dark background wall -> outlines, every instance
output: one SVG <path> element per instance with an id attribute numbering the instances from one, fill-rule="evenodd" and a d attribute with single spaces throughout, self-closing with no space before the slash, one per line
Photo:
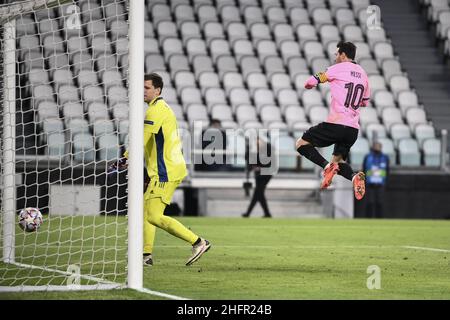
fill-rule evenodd
<path id="1" fill-rule="evenodd" d="M 406 218 L 413 219 L 450 219 L 450 174 L 391 174 L 386 187 L 383 218 L 395 218 L 402 219 Z M 365 208 L 367 204 L 366 197 L 361 201 L 355 201 L 355 217 L 365 217 Z"/>

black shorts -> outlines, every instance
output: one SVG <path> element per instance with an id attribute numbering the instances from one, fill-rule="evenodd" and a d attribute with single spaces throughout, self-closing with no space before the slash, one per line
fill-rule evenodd
<path id="1" fill-rule="evenodd" d="M 358 129 L 343 125 L 324 122 L 310 128 L 303 134 L 302 139 L 310 143 L 315 147 L 327 147 L 334 144 L 334 148 L 333 155 L 339 155 L 345 160 L 347 159 L 350 149 L 358 138 Z"/>

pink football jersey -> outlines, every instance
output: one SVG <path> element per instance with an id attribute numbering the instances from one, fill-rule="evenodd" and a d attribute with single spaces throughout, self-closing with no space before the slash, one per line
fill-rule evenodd
<path id="1" fill-rule="evenodd" d="M 330 86 L 331 94 L 331 105 L 326 122 L 345 125 L 359 129 L 359 107 L 367 105 L 370 98 L 370 91 L 367 74 L 361 66 L 353 62 L 342 62 L 330 66 L 325 73 Z"/>

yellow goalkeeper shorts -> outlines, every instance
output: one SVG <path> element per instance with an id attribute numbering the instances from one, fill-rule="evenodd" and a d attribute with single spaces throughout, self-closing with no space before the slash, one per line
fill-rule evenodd
<path id="1" fill-rule="evenodd" d="M 161 182 L 155 179 L 151 179 L 145 194 L 144 196 L 144 200 L 155 198 L 161 198 L 162 202 L 168 205 L 171 203 L 171 200 L 176 189 L 181 182 L 182 181 L 175 181 Z"/>

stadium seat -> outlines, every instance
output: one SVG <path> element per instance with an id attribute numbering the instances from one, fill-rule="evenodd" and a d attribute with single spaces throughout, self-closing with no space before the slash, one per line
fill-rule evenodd
<path id="1" fill-rule="evenodd" d="M 309 68 L 307 63 L 305 59 L 303 58 L 297 57 L 293 57 L 288 60 L 287 65 L 288 70 L 292 81 L 295 82 L 295 79 L 298 74 L 308 74 L 309 72 Z"/>
<path id="2" fill-rule="evenodd" d="M 328 115 L 328 109 L 322 106 L 313 106 L 310 111 L 309 113 L 309 117 L 313 125 L 316 125 L 320 123 L 325 121 Z"/>
<path id="3" fill-rule="evenodd" d="M 227 104 L 227 100 L 225 92 L 221 87 L 217 88 L 207 88 L 204 92 L 204 96 L 206 104 L 208 108 L 208 110 L 211 110 L 211 107 L 216 104 Z"/>
<path id="4" fill-rule="evenodd" d="M 66 141 L 65 143 L 65 138 L 64 133 L 60 132 L 55 132 L 47 135 L 46 139 L 47 143 L 47 154 L 51 156 L 63 156 L 66 154 L 65 147 Z"/>
<path id="5" fill-rule="evenodd" d="M 420 146 L 424 145 L 423 144 L 424 140 L 431 138 L 435 138 L 436 137 L 435 132 L 435 130 L 432 125 L 428 124 L 417 124 L 414 128 L 414 135 Z"/>
<path id="6" fill-rule="evenodd" d="M 186 114 L 187 114 L 187 118 L 191 126 L 191 128 L 194 122 L 195 121 L 204 121 L 209 123 L 207 110 L 206 106 L 205 106 L 201 104 L 192 104 L 188 106 Z"/>
<path id="7" fill-rule="evenodd" d="M 209 45 L 213 39 L 225 39 L 225 32 L 223 27 L 221 23 L 214 21 L 207 21 L 203 26 L 203 32 L 205 36 L 206 43 Z"/>
<path id="8" fill-rule="evenodd" d="M 85 133 L 77 133 L 73 138 L 73 157 L 74 161 L 77 161 L 86 163 L 91 162 L 95 160 L 95 153 L 93 137 L 89 134 Z"/>
<path id="9" fill-rule="evenodd" d="M 400 110 L 401 109 L 388 107 L 382 110 L 381 118 L 382 118 L 383 123 L 388 129 L 393 125 L 398 123 L 403 124 L 402 116 Z"/>
<path id="10" fill-rule="evenodd" d="M 244 19 L 247 26 L 248 27 L 249 27 L 254 23 L 264 23 L 265 21 L 262 9 L 260 7 L 254 6 L 249 6 L 244 9 L 243 14 Z"/>
<path id="11" fill-rule="evenodd" d="M 186 45 L 189 39 L 193 39 L 193 38 L 202 40 L 200 25 L 196 22 L 192 21 L 186 21 L 181 24 L 180 30 L 181 36 L 181 37 L 183 44 Z"/>
<path id="12" fill-rule="evenodd" d="M 364 58 L 359 61 L 359 63 L 364 70 L 366 71 L 367 75 L 379 75 L 380 73 L 376 61 L 370 58 Z"/>
<path id="13" fill-rule="evenodd" d="M 398 102 L 403 115 L 406 115 L 406 111 L 410 108 L 419 106 L 417 94 L 415 92 L 411 91 L 403 91 L 398 93 Z"/>
<path id="14" fill-rule="evenodd" d="M 426 139 L 423 143 L 424 165 L 428 167 L 436 167 L 441 165 L 441 141 L 438 139 L 429 138 L 431 139 Z"/>
<path id="15" fill-rule="evenodd" d="M 424 124 L 428 123 L 425 112 L 423 109 L 419 108 L 409 108 L 406 112 L 406 120 L 411 129 L 413 129 L 416 125 L 420 124 Z"/>
<path id="16" fill-rule="evenodd" d="M 182 104 L 185 109 L 187 105 L 194 103 L 197 104 L 201 104 L 202 102 L 202 96 L 200 90 L 194 87 L 186 87 L 182 89 L 181 90 L 180 95 Z"/>
<path id="17" fill-rule="evenodd" d="M 103 161 L 107 161 L 120 158 L 121 154 L 120 148 L 116 147 L 121 144 L 117 135 L 113 133 L 100 136 L 96 139 L 98 146 L 98 160 Z"/>
<path id="18" fill-rule="evenodd" d="M 324 24 L 326 25 L 322 25 L 319 29 L 319 33 L 323 46 L 326 47 L 328 43 L 328 42 L 333 41 L 339 40 L 340 38 L 340 34 L 339 30 L 335 25 L 331 24 Z"/>
<path id="19" fill-rule="evenodd" d="M 416 140 L 408 138 L 403 138 L 405 139 L 401 139 L 398 143 L 399 155 L 399 164 L 403 166 L 420 166 L 421 162 L 420 161 L 420 154 L 418 146 Z"/>
<path id="20" fill-rule="evenodd" d="M 228 94 L 230 93 L 231 89 L 236 88 L 244 88 L 244 82 L 241 74 L 236 72 L 226 72 L 223 77 L 223 83 L 225 90 Z"/>
<path id="21" fill-rule="evenodd" d="M 180 26 L 183 22 L 188 21 L 196 21 L 195 16 L 195 14 L 192 6 L 188 4 L 177 4 L 173 10 L 174 16 L 178 26 Z"/>
<path id="22" fill-rule="evenodd" d="M 306 111 L 309 115 L 309 109 L 313 106 L 318 105 L 322 105 L 323 103 L 322 97 L 319 91 L 315 90 L 307 90 L 303 92 L 301 96 L 302 104 L 306 110 Z"/>
<path id="23" fill-rule="evenodd" d="M 344 41 L 357 42 L 364 41 L 364 37 L 362 29 L 359 26 L 355 25 L 345 25 L 342 30 Z"/>
<path id="24" fill-rule="evenodd" d="M 93 123 L 93 136 L 97 138 L 105 135 L 114 133 L 115 131 L 114 125 L 112 121 L 108 120 L 95 120 Z"/>
<path id="25" fill-rule="evenodd" d="M 234 111 L 237 106 L 238 106 L 242 104 L 249 105 L 251 104 L 250 94 L 248 90 L 244 88 L 238 87 L 237 87 L 230 90 L 229 95 L 229 99 L 231 104 L 233 108 Z"/>
<path id="26" fill-rule="evenodd" d="M 382 65 L 383 61 L 386 59 L 393 59 L 394 57 L 394 52 L 393 48 L 391 44 L 386 42 L 377 42 L 373 47 L 374 54 L 376 59 L 379 66 Z"/>
<path id="27" fill-rule="evenodd" d="M 86 87 L 81 90 L 82 96 L 83 101 L 88 102 L 92 102 L 94 101 L 99 102 L 104 102 L 104 97 L 103 90 L 98 86 L 88 86 L 90 87 Z"/>
<path id="28" fill-rule="evenodd" d="M 382 152 L 388 156 L 391 165 L 395 165 L 397 162 L 396 158 L 396 154 L 394 144 L 392 140 L 388 138 L 380 138 L 377 140 L 382 146 Z"/>
<path id="29" fill-rule="evenodd" d="M 269 56 L 264 59 L 264 69 L 267 76 L 269 79 L 275 73 L 286 73 L 285 67 L 284 66 L 283 61 L 280 57 L 276 56 Z"/>
<path id="30" fill-rule="evenodd" d="M 124 102 L 128 102 L 128 93 L 127 89 L 121 86 L 116 86 L 114 87 L 110 87 L 108 90 L 107 95 L 108 105 L 111 106 L 115 105 L 117 103 Z"/>
<path id="31" fill-rule="evenodd" d="M 358 169 L 362 168 L 362 163 L 363 165 L 364 158 L 369 152 L 369 141 L 363 137 L 359 137 L 353 146 L 352 146 L 350 154 L 350 162 L 353 167 Z"/>
<path id="32" fill-rule="evenodd" d="M 276 25 L 281 24 L 287 24 L 288 20 L 286 14 L 286 13 L 283 8 L 277 6 L 269 7 L 266 11 L 265 10 L 268 23 L 272 30 L 274 30 Z"/>
<path id="33" fill-rule="evenodd" d="M 273 91 L 268 89 L 263 88 L 259 88 L 254 91 L 253 98 L 258 114 L 264 106 L 269 105 L 276 105 L 275 98 Z"/>
<path id="34" fill-rule="evenodd" d="M 280 154 L 279 156 L 279 160 L 278 164 L 280 169 L 286 169 L 291 170 L 296 169 L 297 165 L 297 156 L 295 155 L 290 155 Z M 284 135 L 279 137 L 279 149 L 278 149 L 280 153 L 287 152 L 291 152 L 296 149 L 295 148 L 295 139 L 290 136 L 289 136 Z"/>
<path id="35" fill-rule="evenodd" d="M 232 121 L 233 119 L 231 108 L 230 106 L 223 104 L 217 104 L 212 107 L 211 112 L 211 118 L 213 119 L 217 119 L 221 121 Z"/>
<path id="36" fill-rule="evenodd" d="M 282 109 L 283 111 L 287 106 L 294 105 L 300 105 L 297 92 L 293 89 L 282 89 L 278 91 L 277 97 L 278 103 Z"/>
<path id="37" fill-rule="evenodd" d="M 213 39 L 209 45 L 209 48 L 211 53 L 211 57 L 214 62 L 217 62 L 217 58 L 222 55 L 231 55 L 231 51 L 230 46 L 227 40 L 221 39 Z"/>
<path id="38" fill-rule="evenodd" d="M 227 72 L 231 72 L 236 73 L 239 71 L 235 58 L 233 56 L 226 55 L 218 57 L 216 64 L 218 71 L 220 79 L 223 81 L 224 76 Z"/>
<path id="39" fill-rule="evenodd" d="M 309 24 L 311 23 L 308 11 L 304 8 L 297 7 L 290 10 L 289 15 L 291 23 L 293 27 L 293 28 L 297 28 L 300 24 Z"/>
<path id="40" fill-rule="evenodd" d="M 288 126 L 292 128 L 293 124 L 301 122 L 306 122 L 306 116 L 304 110 L 304 109 L 297 105 L 291 105 L 286 107 L 284 114 Z"/>
<path id="41" fill-rule="evenodd" d="M 256 50 L 260 60 L 263 64 L 264 59 L 269 56 L 278 56 L 277 46 L 276 45 L 274 41 L 268 40 L 259 40 L 256 44 Z"/>
<path id="42" fill-rule="evenodd" d="M 105 104 L 96 102 L 92 102 L 87 106 L 87 110 L 90 122 L 93 123 L 98 120 L 109 120 L 109 114 L 107 106 Z"/>
<path id="43" fill-rule="evenodd" d="M 303 48 L 305 57 L 309 64 L 311 64 L 312 59 L 316 58 L 317 57 L 325 57 L 325 55 L 323 51 L 323 48 L 321 43 L 317 41 L 306 41 Z"/>
<path id="44" fill-rule="evenodd" d="M 87 120 L 83 119 L 79 119 L 75 118 L 76 119 L 65 119 L 66 128 L 68 129 L 71 136 L 72 137 L 77 134 L 80 133 L 84 133 L 89 134 L 89 124 Z"/>
<path id="45" fill-rule="evenodd" d="M 365 130 L 366 136 L 370 142 L 371 144 L 375 140 L 381 138 L 386 138 L 387 136 L 387 132 L 385 126 L 381 124 L 377 123 L 368 123 Z"/>
<path id="46" fill-rule="evenodd" d="M 262 73 L 250 73 L 246 78 L 246 82 L 251 95 L 258 89 L 261 88 L 269 88 L 266 76 Z"/>
<path id="47" fill-rule="evenodd" d="M 362 129 L 365 130 L 368 124 L 374 123 L 378 124 L 379 122 L 377 112 L 374 108 L 370 107 L 363 107 L 365 108 L 360 108 L 360 121 Z"/>
<path id="48" fill-rule="evenodd" d="M 325 24 L 333 24 L 333 18 L 332 18 L 330 10 L 326 8 L 317 8 L 312 11 L 312 20 L 313 20 L 316 27 L 319 27 Z"/>
<path id="49" fill-rule="evenodd" d="M 249 40 L 242 39 L 238 40 L 237 40 L 233 43 L 233 47 L 234 55 L 237 61 L 239 61 L 240 65 L 241 65 L 241 69 L 247 65 L 241 60 L 247 57 L 251 57 L 257 60 L 257 58 L 253 56 L 255 55 L 255 54 L 253 50 L 253 46 L 251 42 Z M 259 66 L 259 61 L 258 64 Z"/>
<path id="50" fill-rule="evenodd" d="M 58 90 L 58 96 L 57 94 L 58 101 L 58 105 L 62 105 L 67 102 L 78 102 L 79 100 L 78 88 L 74 86 L 70 85 L 61 85 Z M 36 93 L 36 88 L 38 88 L 42 86 L 38 86 L 34 88 Z M 47 94 L 47 92 L 43 92 L 42 94 Z M 35 100 L 37 99 L 36 97 Z"/>
<path id="51" fill-rule="evenodd" d="M 389 91 L 385 90 L 379 90 L 373 95 L 374 99 L 374 103 L 376 107 L 378 114 L 381 116 L 385 108 L 395 108 L 395 103 L 393 94 Z"/>
<path id="52" fill-rule="evenodd" d="M 267 106 L 262 107 L 260 113 L 261 119 L 265 127 L 272 122 L 280 122 L 282 121 L 280 109 L 278 107 L 274 106 L 266 105 Z"/>
<path id="53" fill-rule="evenodd" d="M 392 76 L 399 75 L 403 75 L 403 73 L 401 70 L 401 66 L 399 61 L 395 59 L 388 59 L 383 61 L 381 68 L 383 72 L 386 82 L 389 82 Z"/>
<path id="54" fill-rule="evenodd" d="M 215 7 L 210 5 L 203 5 L 198 7 L 197 11 L 197 15 L 199 23 L 203 30 L 206 30 L 209 23 L 213 22 L 217 23 L 219 20 L 217 11 Z"/>
<path id="55" fill-rule="evenodd" d="M 94 86 L 98 85 L 98 82 L 97 73 L 93 71 L 84 70 L 80 70 L 80 71 L 77 75 L 76 79 L 78 83 L 79 88 L 83 88 L 89 86 Z"/>
<path id="56" fill-rule="evenodd" d="M 295 41 L 295 37 L 294 32 L 290 24 L 284 23 L 279 23 L 274 25 L 273 30 L 274 37 L 276 42 L 277 46 L 280 46 L 283 41 L 287 41 L 287 40 L 291 41 Z"/>
<path id="57" fill-rule="evenodd" d="M 209 56 L 205 56 L 199 55 L 200 56 L 195 56 L 192 61 L 192 64 L 196 80 L 198 81 L 199 76 L 202 72 L 206 71 L 210 72 L 214 71 L 214 66 L 212 61 L 210 57 Z"/>
<path id="58" fill-rule="evenodd" d="M 352 11 L 348 8 L 340 8 L 336 10 L 336 13 L 335 17 L 337 26 L 342 33 L 345 27 L 349 25 L 356 25 L 355 17 Z"/>
<path id="59" fill-rule="evenodd" d="M 399 75 L 395 75 L 390 78 L 390 82 L 389 82 L 391 90 L 396 97 L 398 97 L 398 96 L 401 91 L 409 91 L 410 89 L 409 81 L 407 77 L 405 76 Z"/>
<path id="60" fill-rule="evenodd" d="M 291 81 L 289 76 L 285 73 L 275 73 L 271 75 L 270 80 L 270 84 L 273 91 L 276 96 L 279 92 L 284 89 L 291 89 L 292 87 Z"/>
<path id="61" fill-rule="evenodd" d="M 394 145 L 398 147 L 398 145 L 399 141 L 403 139 L 407 139 L 411 138 L 411 132 L 408 126 L 404 124 L 393 124 L 390 128 L 390 133 L 392 140 L 393 138 Z"/>
<path id="62" fill-rule="evenodd" d="M 232 44 L 237 40 L 243 39 L 244 40 L 249 40 L 249 38 L 246 25 L 240 22 L 232 22 L 226 25 L 226 30 L 228 37 L 229 42 Z"/>
<path id="63" fill-rule="evenodd" d="M 253 106 L 249 105 L 241 105 L 236 108 L 236 118 L 239 124 L 241 125 L 248 121 L 253 120 L 251 121 L 257 120 L 256 110 Z"/>
<path id="64" fill-rule="evenodd" d="M 220 13 L 219 13 L 221 20 L 226 28 L 230 23 L 237 22 L 237 23 L 242 22 L 241 17 L 239 10 L 236 6 L 232 5 L 225 5 L 220 9 Z"/>

